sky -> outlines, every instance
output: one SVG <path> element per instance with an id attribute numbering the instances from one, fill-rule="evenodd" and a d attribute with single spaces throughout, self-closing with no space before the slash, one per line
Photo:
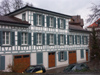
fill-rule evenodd
<path id="1" fill-rule="evenodd" d="M 57 12 L 62 13 L 64 14 L 73 16 L 74 15 L 81 15 L 81 18 L 85 19 L 84 20 L 84 24 L 85 26 L 90 25 L 86 23 L 86 18 L 87 20 L 88 15 L 92 13 L 90 10 L 90 8 L 92 5 L 92 3 L 97 4 L 99 4 L 100 2 L 100 0 L 22 0 L 25 2 L 32 3 L 34 7 L 40 8 L 48 10 Z"/>

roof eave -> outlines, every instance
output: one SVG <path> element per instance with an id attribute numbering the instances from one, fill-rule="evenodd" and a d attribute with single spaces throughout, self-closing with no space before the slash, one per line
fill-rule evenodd
<path id="1" fill-rule="evenodd" d="M 70 27 L 69 31 L 72 32 L 79 32 L 79 31 L 87 33 L 91 33 L 91 31 L 81 30 L 75 29 L 71 29 Z"/>
<path id="2" fill-rule="evenodd" d="M 33 11 L 44 13 L 54 15 L 60 16 L 66 18 L 71 18 L 72 16 L 67 15 L 55 12 L 43 9 L 33 7 L 27 6 L 24 7 L 19 9 L 15 11 L 5 15 L 8 16 L 13 16 L 22 12 L 27 11 L 25 10 L 30 11 L 28 10 Z"/>

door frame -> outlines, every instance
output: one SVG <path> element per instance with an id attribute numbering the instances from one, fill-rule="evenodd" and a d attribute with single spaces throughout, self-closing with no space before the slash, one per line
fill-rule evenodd
<path id="1" fill-rule="evenodd" d="M 77 62 L 77 50 L 71 50 L 71 51 L 75 51 L 76 53 L 76 64 Z M 69 60 L 69 53 L 70 51 L 68 51 L 68 62 Z M 68 63 L 69 65 L 69 62 Z"/>
<path id="2" fill-rule="evenodd" d="M 53 68 L 57 66 L 57 65 L 56 62 L 57 64 L 56 57 L 56 52 L 54 51 L 50 52 L 48 52 L 48 68 Z M 55 66 L 53 67 L 49 67 L 49 53 L 55 53 Z"/>

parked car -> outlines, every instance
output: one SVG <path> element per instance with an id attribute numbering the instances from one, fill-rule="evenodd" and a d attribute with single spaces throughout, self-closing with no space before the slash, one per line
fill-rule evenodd
<path id="1" fill-rule="evenodd" d="M 79 71 L 84 70 L 88 70 L 90 68 L 84 63 L 80 63 L 78 64 L 71 64 L 66 67 L 63 71 L 64 72 L 68 72 Z"/>
<path id="2" fill-rule="evenodd" d="M 45 67 L 42 65 L 32 65 L 28 67 L 25 71 L 25 72 L 22 73 L 45 73 L 46 71 Z"/>

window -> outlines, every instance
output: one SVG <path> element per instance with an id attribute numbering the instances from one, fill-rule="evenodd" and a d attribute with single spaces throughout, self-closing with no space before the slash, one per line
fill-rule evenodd
<path id="1" fill-rule="evenodd" d="M 52 34 L 50 34 L 50 45 L 53 45 L 54 43 L 54 35 Z"/>
<path id="2" fill-rule="evenodd" d="M 25 21 L 26 19 L 26 13 L 23 13 L 22 16 L 22 20 Z"/>
<path id="3" fill-rule="evenodd" d="M 60 35 L 60 44 L 64 44 L 64 35 Z"/>
<path id="4" fill-rule="evenodd" d="M 37 22 L 36 20 L 37 23 L 35 23 L 39 26 L 43 25 L 42 24 L 42 15 L 40 15 L 38 14 L 36 18 Z"/>
<path id="5" fill-rule="evenodd" d="M 84 50 L 81 50 L 81 58 L 84 58 Z"/>
<path id="6" fill-rule="evenodd" d="M 69 43 L 70 45 L 73 44 L 73 38 L 71 34 L 69 37 Z"/>
<path id="7" fill-rule="evenodd" d="M 50 27 L 54 27 L 54 18 L 52 17 L 50 17 Z"/>
<path id="8" fill-rule="evenodd" d="M 60 54 L 61 58 L 60 56 L 61 60 L 64 60 L 64 54 L 63 50 Z"/>
<path id="9" fill-rule="evenodd" d="M 37 35 L 37 45 L 41 45 L 42 43 L 42 35 L 43 34 L 39 33 Z"/>
<path id="10" fill-rule="evenodd" d="M 77 44 L 80 44 L 80 36 L 77 36 Z"/>
<path id="11" fill-rule="evenodd" d="M 28 43 L 28 34 L 24 32 L 23 31 L 21 38 L 22 38 L 21 43 L 22 41 L 22 45 L 27 45 Z"/>
<path id="12" fill-rule="evenodd" d="M 60 28 L 64 28 L 64 20 L 62 18 L 60 21 Z"/>
<path id="13" fill-rule="evenodd" d="M 3 32 L 3 45 L 10 45 L 10 32 Z"/>
<path id="14" fill-rule="evenodd" d="M 85 45 L 87 40 L 86 39 L 88 38 L 84 37 L 84 43 Z"/>

